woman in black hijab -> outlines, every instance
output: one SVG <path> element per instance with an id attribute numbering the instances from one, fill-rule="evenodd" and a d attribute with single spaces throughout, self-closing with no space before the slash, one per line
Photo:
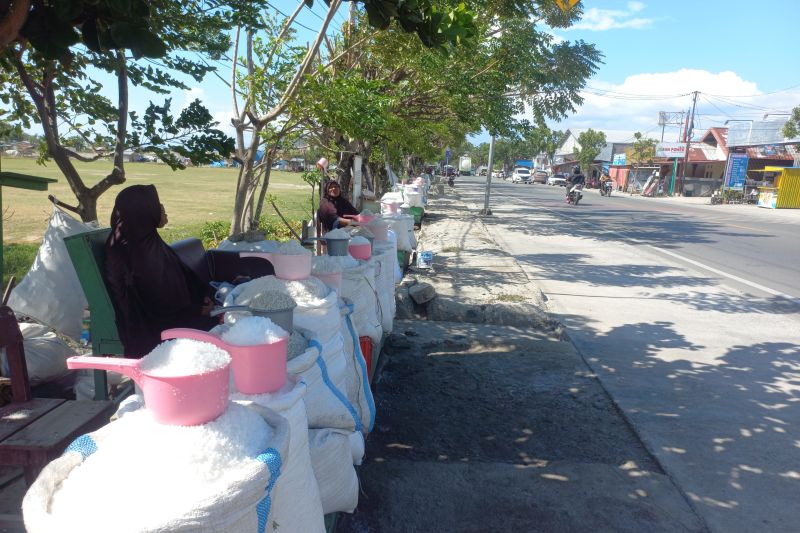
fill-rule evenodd
<path id="1" fill-rule="evenodd" d="M 343 217 L 346 215 L 359 215 L 358 210 L 345 198 L 341 196 L 341 188 L 338 182 L 334 181 L 329 181 L 325 187 L 325 193 L 320 202 L 318 213 L 318 217 L 322 225 L 325 232 L 345 226 L 349 225 L 349 220 Z"/>
<path id="2" fill-rule="evenodd" d="M 116 313 L 117 328 L 127 357 L 141 357 L 151 351 L 160 341 L 160 331 L 175 327 L 188 327 L 207 330 L 219 322 L 208 315 L 213 306 L 210 287 L 206 287 L 162 239 L 157 230 L 167 224 L 167 217 L 154 185 L 135 185 L 122 190 L 117 196 L 111 218 L 111 233 L 106 242 L 105 278 Z"/>

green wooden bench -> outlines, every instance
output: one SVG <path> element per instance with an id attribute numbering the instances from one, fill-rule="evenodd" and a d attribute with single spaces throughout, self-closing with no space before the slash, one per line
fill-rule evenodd
<path id="1" fill-rule="evenodd" d="M 116 324 L 116 315 L 102 274 L 105 260 L 105 243 L 110 233 L 110 227 L 73 235 L 64 239 L 67 250 L 85 294 L 91 313 L 90 334 L 93 354 L 124 356 L 124 348 L 120 340 Z M 104 400 L 108 399 L 106 371 L 94 371 L 95 400 Z"/>

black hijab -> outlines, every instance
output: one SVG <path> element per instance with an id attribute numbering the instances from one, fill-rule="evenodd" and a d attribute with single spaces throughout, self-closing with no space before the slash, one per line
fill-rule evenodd
<path id="1" fill-rule="evenodd" d="M 347 199 L 342 196 L 340 185 L 334 181 L 329 181 L 325 186 L 325 193 L 320 202 L 318 213 L 319 218 L 325 231 L 330 231 L 339 217 L 346 215 L 359 215 L 358 211 Z M 330 189 L 334 186 L 339 187 L 340 191 L 340 195 L 335 197 L 330 195 Z"/>
<path id="2" fill-rule="evenodd" d="M 157 231 L 161 218 L 161 205 L 154 185 L 135 185 L 122 190 L 117 196 L 111 218 L 111 232 L 106 243 L 106 258 L 104 273 L 116 314 L 118 331 L 128 357 L 140 357 L 148 353 L 159 343 L 161 331 L 174 327 L 192 327 L 206 329 L 212 327 L 215 321 L 201 315 L 202 300 L 209 292 L 169 246 L 162 239 Z"/>

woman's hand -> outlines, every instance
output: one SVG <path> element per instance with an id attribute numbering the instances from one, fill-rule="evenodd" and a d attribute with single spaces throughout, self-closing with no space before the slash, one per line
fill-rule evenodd
<path id="1" fill-rule="evenodd" d="M 340 227 L 349 226 L 350 224 L 350 219 L 340 218 L 337 220 L 339 221 L 339 225 Z"/>
<path id="2" fill-rule="evenodd" d="M 214 302 L 207 295 L 203 301 L 201 309 L 201 316 L 209 316 L 214 307 Z"/>

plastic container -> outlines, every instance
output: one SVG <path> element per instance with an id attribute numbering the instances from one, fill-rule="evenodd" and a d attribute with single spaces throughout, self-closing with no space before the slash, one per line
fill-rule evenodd
<path id="1" fill-rule="evenodd" d="M 185 338 L 211 343 L 228 352 L 232 360 L 231 366 L 233 373 L 234 384 L 239 392 L 246 394 L 261 394 L 275 392 L 285 385 L 287 380 L 287 366 L 288 334 L 274 343 L 245 346 L 232 345 L 225 342 L 217 336 L 205 331 L 188 328 L 173 328 L 162 332 L 161 336 L 162 340 Z"/>
<path id="2" fill-rule="evenodd" d="M 113 357 L 75 356 L 67 359 L 67 369 L 95 369 L 115 372 L 130 377 L 142 390 L 146 406 L 151 412 L 155 420 L 162 424 L 186 426 L 199 425 L 212 421 L 224 412 L 228 404 L 230 364 L 206 373 L 181 376 L 154 376 L 140 369 L 141 359 L 129 359 Z"/>
<path id="3" fill-rule="evenodd" d="M 360 348 L 365 360 L 369 377 L 371 378 L 373 371 L 372 360 L 373 344 L 372 339 L 368 336 L 360 336 L 359 339 Z"/>
<path id="4" fill-rule="evenodd" d="M 381 201 L 381 209 L 382 213 L 394 214 L 397 213 L 402 202 L 394 200 L 388 201 Z"/>
<path id="5" fill-rule="evenodd" d="M 275 272 L 275 276 L 281 279 L 292 281 L 307 279 L 311 274 L 312 254 L 295 255 L 291 255 L 263 252 L 241 252 L 239 257 L 260 257 L 269 260 L 273 265 Z"/>
<path id="6" fill-rule="evenodd" d="M 354 220 L 360 224 L 364 225 L 368 224 L 377 217 L 374 215 L 364 215 L 361 214 L 357 215 L 344 215 L 344 218 Z"/>
<path id="7" fill-rule="evenodd" d="M 371 257 L 372 251 L 371 249 L 372 247 L 370 243 L 363 244 L 350 244 L 348 248 L 348 252 L 353 258 L 361 260 L 367 260 Z"/>
<path id="8" fill-rule="evenodd" d="M 338 239 L 322 238 L 323 242 L 325 243 L 327 255 L 332 256 L 347 256 L 348 250 L 349 238 Z"/>

